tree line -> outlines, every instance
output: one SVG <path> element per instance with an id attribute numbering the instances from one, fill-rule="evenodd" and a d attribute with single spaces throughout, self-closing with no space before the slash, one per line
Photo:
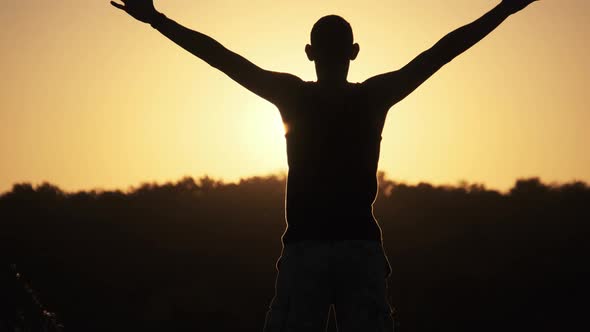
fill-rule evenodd
<path id="1" fill-rule="evenodd" d="M 14 282 L 14 269 L 6 268 L 0 287 L 7 296 L 0 296 L 0 321 L 17 321 L 16 315 L 34 316 L 36 311 L 23 311 L 25 292 L 14 290 L 24 283 L 36 291 L 36 297 L 65 331 L 129 331 L 133 330 L 216 331 L 260 331 L 274 291 L 275 265 L 281 250 L 280 237 L 285 229 L 284 210 L 285 177 L 273 175 L 244 179 L 237 183 L 227 183 L 207 177 L 196 179 L 189 177 L 163 184 L 145 183 L 130 190 L 65 192 L 55 185 L 20 183 L 0 196 L 0 245 L 8 263 L 16 264 L 21 282 Z M 583 182 L 547 185 L 537 178 L 519 179 L 506 194 L 477 185 L 464 183 L 456 186 L 410 185 L 390 180 L 380 173 L 378 197 L 374 205 L 374 213 L 383 231 L 384 246 L 393 270 L 389 283 L 388 296 L 394 308 L 397 331 L 538 331 L 571 330 L 584 326 L 589 292 L 587 266 L 589 247 L 590 188 Z M 328 331 L 336 331 L 332 315 Z"/>

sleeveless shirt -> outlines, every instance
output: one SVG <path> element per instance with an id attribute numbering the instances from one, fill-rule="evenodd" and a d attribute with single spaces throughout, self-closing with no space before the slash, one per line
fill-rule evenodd
<path id="1" fill-rule="evenodd" d="M 315 82 L 303 82 L 289 105 L 283 105 L 280 109 L 286 130 L 285 134 L 289 169 L 288 173 L 286 195 L 286 215 L 287 227 L 281 238 L 284 245 L 304 240 L 317 240 L 324 241 L 356 239 L 382 241 L 381 229 L 373 215 L 372 206 L 377 194 L 377 171 L 382 131 L 385 120 L 386 110 L 371 103 L 367 92 L 363 85 L 349 83 L 344 87 L 337 90 L 323 88 Z"/>

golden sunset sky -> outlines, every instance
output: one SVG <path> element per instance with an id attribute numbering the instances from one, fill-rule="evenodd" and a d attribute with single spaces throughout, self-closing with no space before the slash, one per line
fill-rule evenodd
<path id="1" fill-rule="evenodd" d="M 287 168 L 282 122 L 276 108 L 185 51 L 152 29 L 111 6 L 108 0 L 25 0 L 3 1 L 0 13 L 0 193 L 10 189 L 13 183 L 49 181 L 66 190 L 127 188 L 148 181 L 162 182 L 176 180 L 186 175 L 200 177 L 206 174 L 232 182 L 251 175 L 285 172 Z M 545 182 L 590 181 L 590 111 L 588 105 L 590 66 L 590 0 L 542 0 L 508 19 L 487 38 L 445 67 L 415 92 L 390 110 L 382 140 L 380 167 L 391 179 L 413 183 L 455 184 L 461 180 L 480 183 L 492 188 L 506 191 L 518 177 L 540 176 Z M 326 14 L 339 14 L 351 23 L 362 52 L 351 65 L 349 80 L 358 83 L 375 74 L 398 69 L 449 32 L 476 19 L 500 2 L 495 0 L 335 1 L 236 1 L 159 0 L 155 7 L 177 22 L 207 34 L 265 69 L 294 73 L 306 80 L 315 80 L 313 63 L 307 60 L 304 51 L 312 24 Z"/>

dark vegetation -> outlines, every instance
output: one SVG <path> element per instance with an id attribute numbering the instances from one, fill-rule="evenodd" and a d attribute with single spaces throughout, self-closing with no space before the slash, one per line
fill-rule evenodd
<path id="1" fill-rule="evenodd" d="M 267 307 L 274 294 L 275 264 L 281 249 L 280 237 L 284 229 L 284 178 L 271 176 L 246 179 L 238 184 L 226 184 L 205 177 L 197 181 L 187 177 L 176 183 L 142 185 L 127 192 L 115 191 L 66 193 L 48 183 L 35 187 L 28 184 L 16 184 L 11 191 L 0 196 L 0 244 L 5 261 L 15 263 L 20 276 L 16 281 L 10 264 L 0 270 L 0 329 L 11 330 L 17 320 L 34 321 L 36 314 L 42 314 L 39 302 L 57 314 L 57 320 L 65 326 L 64 331 L 261 331 Z M 412 186 L 390 181 L 381 176 L 379 194 L 374 210 L 384 233 L 384 245 L 393 269 L 389 292 L 390 300 L 395 308 L 398 331 L 574 331 L 587 326 L 588 304 L 588 241 L 590 214 L 590 187 L 580 182 L 549 186 L 534 178 L 517 181 L 509 193 L 504 194 L 476 185 L 434 187 L 428 184 Z M 329 331 L 336 331 L 332 316 Z M 19 289 L 23 284 L 37 292 Z"/>

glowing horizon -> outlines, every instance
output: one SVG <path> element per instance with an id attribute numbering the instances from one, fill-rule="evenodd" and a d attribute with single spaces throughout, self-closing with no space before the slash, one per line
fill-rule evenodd
<path id="1" fill-rule="evenodd" d="M 277 109 L 166 39 L 157 32 L 111 7 L 108 0 L 87 2 L 64 0 L 55 3 L 39 0 L 3 4 L 0 26 L 3 81 L 0 86 L 0 193 L 10 190 L 14 183 L 48 181 L 67 191 L 97 188 L 124 189 L 146 182 L 176 181 L 184 176 L 199 178 L 204 175 L 230 182 L 252 176 L 286 172 L 287 166 L 282 124 Z M 544 0 L 509 19 L 488 37 L 444 68 L 410 96 L 390 110 L 383 134 L 380 167 L 392 180 L 410 183 L 455 184 L 462 180 L 504 191 L 519 178 L 538 176 L 546 183 L 579 180 L 590 182 L 590 154 L 586 153 L 590 132 L 586 129 L 590 116 L 584 99 L 590 71 L 585 41 L 590 39 L 588 16 L 590 3 L 582 0 L 563 2 Z M 350 21 L 362 52 L 351 65 L 349 81 L 361 81 L 373 75 L 401 67 L 453 29 L 475 20 L 500 1 L 414 1 L 410 3 L 395 1 L 300 1 L 296 4 L 265 1 L 232 1 L 202 2 L 173 0 L 156 2 L 157 9 L 187 27 L 206 33 L 265 69 L 295 73 L 305 80 L 315 80 L 314 70 L 303 51 L 312 25 L 320 16 L 336 13 Z"/>

